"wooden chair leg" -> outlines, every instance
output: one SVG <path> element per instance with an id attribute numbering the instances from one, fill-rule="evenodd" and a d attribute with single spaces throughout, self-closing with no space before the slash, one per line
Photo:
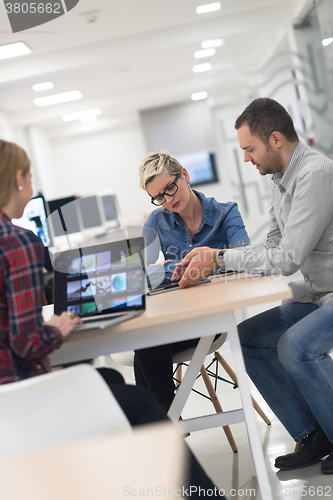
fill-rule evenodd
<path id="1" fill-rule="evenodd" d="M 303 441 L 303 439 L 299 440 L 301 441 L 296 442 L 295 448 L 294 451 L 295 452 L 299 451 L 301 449 Z"/>
<path id="2" fill-rule="evenodd" d="M 238 385 L 237 378 L 236 374 L 235 373 L 226 361 L 221 355 L 218 351 L 214 353 L 214 355 L 217 359 L 226 372 L 235 384 Z M 272 423 L 260 407 L 253 397 L 251 396 L 254 408 L 264 421 L 268 426 Z"/>
<path id="3" fill-rule="evenodd" d="M 175 376 L 176 380 L 175 387 L 175 391 L 176 393 L 178 389 L 182 380 L 182 365 L 180 362 L 177 367 Z"/>
<path id="4" fill-rule="evenodd" d="M 209 376 L 203 364 L 200 371 L 204 382 L 212 402 L 217 413 L 223 412 L 221 405 L 212 384 Z M 235 442 L 231 431 L 229 426 L 222 426 L 233 452 L 239 452 Z"/>

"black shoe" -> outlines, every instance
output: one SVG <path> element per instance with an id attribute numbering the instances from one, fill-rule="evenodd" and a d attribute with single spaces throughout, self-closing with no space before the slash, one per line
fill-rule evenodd
<path id="1" fill-rule="evenodd" d="M 317 463 L 324 457 L 330 453 L 331 445 L 327 437 L 319 425 L 316 428 L 310 435 L 303 439 L 303 444 L 299 451 L 285 455 L 277 457 L 275 463 L 275 467 L 284 470 L 290 470 L 305 467 Z M 333 465 L 333 456 L 331 462 Z"/>
<path id="2" fill-rule="evenodd" d="M 324 474 L 333 474 L 333 453 L 332 444 L 331 448 L 332 450 L 327 458 L 322 462 L 321 467 L 321 472 Z"/>

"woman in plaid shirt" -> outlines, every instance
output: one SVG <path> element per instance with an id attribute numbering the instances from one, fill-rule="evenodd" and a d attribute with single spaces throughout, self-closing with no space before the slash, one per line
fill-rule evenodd
<path id="1" fill-rule="evenodd" d="M 41 241 L 32 232 L 13 225 L 11 219 L 21 217 L 25 207 L 32 195 L 30 161 L 24 150 L 15 144 L 0 140 L 0 384 L 18 381 L 51 370 L 47 357 L 55 348 L 60 347 L 64 339 L 81 319 L 63 312 L 60 316 L 55 315 L 47 322 L 43 322 L 42 316 L 43 294 L 43 280 L 42 271 L 44 256 L 44 251 Z M 139 425 L 167 419 L 165 413 L 145 389 L 126 385 L 121 375 L 112 369 L 102 368 L 98 370 L 112 391 L 118 402 L 132 425 Z M 215 486 L 190 451 L 190 473 L 189 484 L 195 486 L 199 489 L 214 490 Z M 199 498 L 195 492 L 191 498 Z"/>
<path id="2" fill-rule="evenodd" d="M 42 270 L 44 258 L 44 250 L 40 240 L 32 232 L 13 225 L 11 219 L 21 217 L 25 207 L 32 195 L 30 161 L 24 150 L 15 144 L 0 140 L 0 383 L 2 384 L 30 377 L 43 372 L 47 369 L 47 355 L 62 344 L 63 340 L 71 331 L 76 323 L 80 321 L 78 317 L 71 317 L 65 312 L 60 316 L 55 315 L 45 324 L 42 319 L 43 291 L 43 279 Z"/>

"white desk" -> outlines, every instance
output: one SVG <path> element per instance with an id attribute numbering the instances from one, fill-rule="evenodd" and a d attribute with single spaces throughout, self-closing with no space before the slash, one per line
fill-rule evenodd
<path id="1" fill-rule="evenodd" d="M 112 353 L 141 348 L 200 337 L 200 341 L 169 412 L 170 419 L 178 420 L 202 364 L 215 335 L 224 331 L 228 332 L 234 359 L 243 409 L 188 420 L 184 422 L 184 426 L 189 432 L 245 421 L 251 446 L 260 491 L 264 492 L 263 499 L 271 500 L 268 478 L 257 428 L 240 344 L 234 314 L 235 309 L 268 302 L 292 298 L 292 291 L 281 277 L 261 277 L 252 278 L 246 274 L 229 276 L 213 278 L 211 283 L 183 290 L 179 290 L 147 298 L 147 309 L 145 314 L 137 318 L 105 330 L 83 331 L 72 334 L 64 343 L 62 347 L 51 355 L 51 361 L 53 365 L 82 360 Z"/>

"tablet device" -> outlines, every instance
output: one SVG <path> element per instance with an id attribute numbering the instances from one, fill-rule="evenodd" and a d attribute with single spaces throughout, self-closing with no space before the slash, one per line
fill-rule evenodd
<path id="1" fill-rule="evenodd" d="M 150 296 L 175 290 L 179 289 L 179 285 L 180 279 L 176 281 L 169 282 L 161 285 L 154 289 L 149 291 L 148 294 Z M 207 278 L 203 278 L 197 285 L 198 285 L 211 282 L 211 279 Z"/>

